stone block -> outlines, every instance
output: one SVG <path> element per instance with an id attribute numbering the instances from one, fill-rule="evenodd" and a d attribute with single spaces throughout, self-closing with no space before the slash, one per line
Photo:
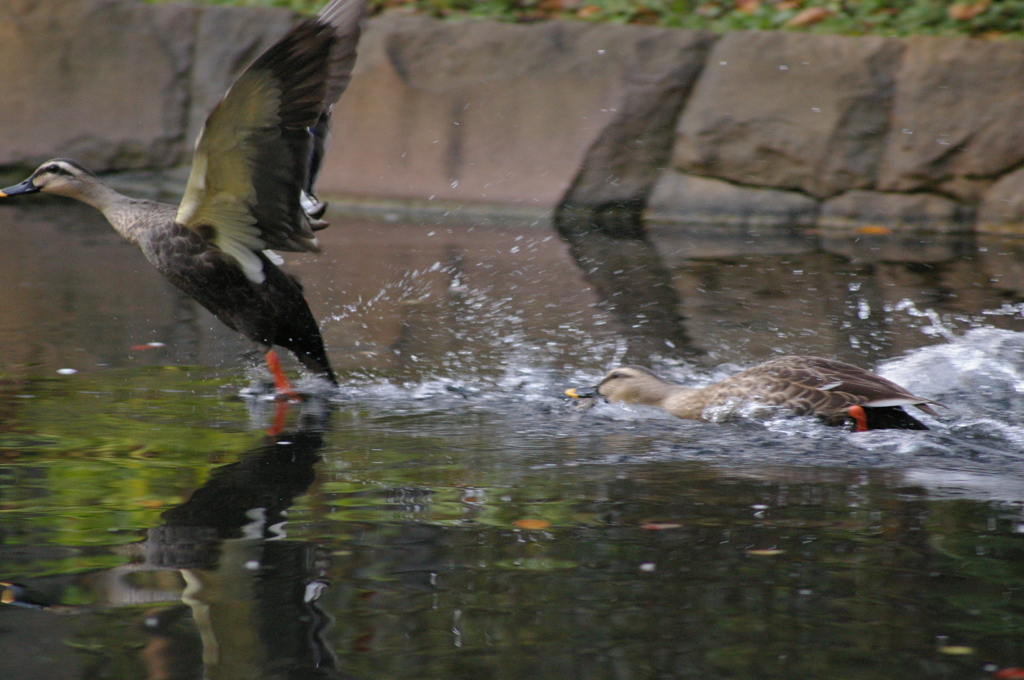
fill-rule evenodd
<path id="1" fill-rule="evenodd" d="M 584 158 L 579 173 L 564 198 L 566 203 L 598 209 L 613 204 L 645 203 L 656 181 L 670 160 L 675 126 L 685 101 L 715 39 L 712 33 L 648 29 L 643 31 L 634 62 L 624 76 L 625 84 L 621 105 L 616 107 L 615 114 L 597 137 Z"/>
<path id="2" fill-rule="evenodd" d="M 978 232 L 991 233 L 1024 234 L 1024 167 L 1003 176 L 985 192 L 979 210 L 976 228 Z"/>
<path id="3" fill-rule="evenodd" d="M 769 187 L 801 190 L 813 196 L 828 197 L 849 189 L 870 187 L 874 182 L 890 111 L 896 72 L 904 45 L 898 40 L 878 37 L 852 37 L 775 32 L 737 32 L 726 34 L 714 47 L 679 123 L 672 162 L 677 170 Z"/>
<path id="4" fill-rule="evenodd" d="M 579 174 L 584 159 L 599 136 L 629 103 L 627 95 L 648 79 L 681 66 L 670 62 L 674 55 L 699 53 L 707 35 L 648 27 L 616 26 L 554 21 L 527 26 L 475 21 L 444 23 L 420 17 L 384 16 L 367 22 L 353 80 L 334 112 L 332 140 L 319 181 L 319 193 L 390 197 L 401 199 L 556 206 Z M 613 169 L 604 177 L 610 184 L 619 170 Z"/>
<path id="5" fill-rule="evenodd" d="M 922 230 L 940 232 L 971 231 L 975 209 L 944 197 L 925 193 L 902 194 L 855 190 L 823 202 L 818 222 L 819 227 L 830 229 L 846 229 L 870 226 L 879 226 L 899 230 Z"/>
<path id="6" fill-rule="evenodd" d="M 181 162 L 187 115 L 189 69 L 198 11 L 195 6 L 180 4 L 149 5 L 131 0 L 9 0 L 0 4 L 0 61 L 3 65 L 3 95 L 0 99 L 0 166 L 34 166 L 52 156 L 69 156 L 96 170 L 169 167 Z"/>
<path id="7" fill-rule="evenodd" d="M 667 169 L 659 179 L 649 201 L 646 214 L 649 219 L 686 224 L 709 224 L 755 226 L 813 226 L 817 217 L 819 201 L 799 192 L 741 186 L 721 180 L 684 174 Z"/>
<path id="8" fill-rule="evenodd" d="M 908 39 L 903 63 L 898 73 L 893 115 L 879 171 L 878 188 L 885 191 L 939 190 L 975 203 L 996 177 L 1024 161 L 1024 46 L 1017 41 L 1001 42 L 919 36 Z"/>

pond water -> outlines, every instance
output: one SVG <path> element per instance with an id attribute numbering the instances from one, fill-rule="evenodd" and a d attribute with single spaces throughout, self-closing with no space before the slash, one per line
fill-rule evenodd
<path id="1" fill-rule="evenodd" d="M 1024 677 L 1006 669 L 1024 666 L 1024 242 L 992 237 L 837 235 L 650 227 L 650 241 L 594 237 L 567 247 L 547 222 L 487 224 L 450 216 L 367 219 L 333 216 L 321 256 L 287 256 L 304 283 L 343 387 L 334 399 L 285 408 L 246 395 L 263 380 L 250 346 L 168 285 L 89 208 L 44 200 L 0 206 L 0 591 L 0 678 L 935 678 Z M 603 404 L 581 412 L 560 395 L 566 387 L 588 385 L 618 361 L 644 361 L 681 383 L 704 384 L 769 357 L 789 353 L 819 354 L 863 364 L 947 406 L 926 432 L 844 432 L 805 418 L 684 423 L 655 410 Z"/>

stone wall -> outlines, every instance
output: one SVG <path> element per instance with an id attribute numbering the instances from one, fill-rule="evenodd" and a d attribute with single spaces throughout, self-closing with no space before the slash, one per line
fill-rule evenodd
<path id="1" fill-rule="evenodd" d="M 742 226 L 791 225 L 829 229 L 872 226 L 1024 233 L 1024 43 L 924 37 L 900 39 L 759 32 L 711 34 L 649 27 L 547 22 L 525 26 L 481 22 L 443 23 L 420 17 L 390 15 L 368 21 L 352 86 L 335 111 L 333 141 L 320 181 L 321 194 L 368 200 L 544 211 L 571 200 L 594 208 L 606 204 L 646 205 L 648 217 L 667 223 L 717 223 Z M 295 17 L 284 10 L 142 3 L 135 0 L 7 0 L 0 4 L 0 121 L 0 168 L 20 173 L 51 156 L 71 156 L 99 171 L 169 168 L 187 161 L 195 135 L 207 113 L 241 69 L 287 29 Z"/>

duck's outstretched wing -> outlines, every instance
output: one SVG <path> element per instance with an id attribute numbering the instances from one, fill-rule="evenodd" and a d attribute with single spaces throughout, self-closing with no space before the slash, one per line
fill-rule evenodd
<path id="1" fill-rule="evenodd" d="M 309 202 L 308 213 L 318 219 L 327 207 L 315 198 L 314 187 L 329 138 L 330 118 L 334 104 L 338 101 L 349 84 L 356 57 L 356 48 L 360 34 L 360 19 L 364 11 L 365 0 L 339 0 L 324 7 L 318 15 L 319 20 L 334 27 L 336 39 L 330 53 L 329 74 L 324 100 L 324 107 L 317 122 L 311 129 L 313 137 L 307 182 L 305 189 Z M 315 222 L 314 229 L 320 228 Z"/>
<path id="2" fill-rule="evenodd" d="M 344 25 L 319 17 L 302 20 L 242 73 L 210 115 L 198 139 L 186 191 L 176 216 L 177 223 L 201 232 L 208 241 L 236 260 L 249 279 L 260 284 L 264 279 L 263 264 L 257 253 L 268 248 L 290 251 L 318 251 L 309 214 L 302 208 L 301 193 L 308 185 L 314 140 L 313 129 L 328 105 L 328 91 L 342 92 L 334 82 L 335 64 L 353 60 L 365 0 L 337 0 L 324 10 Z M 343 44 L 347 50 L 340 58 L 338 50 Z"/>

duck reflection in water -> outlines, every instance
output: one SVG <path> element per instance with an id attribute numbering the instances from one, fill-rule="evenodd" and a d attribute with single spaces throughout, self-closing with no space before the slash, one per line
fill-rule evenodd
<path id="1" fill-rule="evenodd" d="M 217 468 L 206 483 L 184 503 L 163 513 L 163 524 L 150 530 L 146 541 L 137 547 L 144 557 L 146 569 L 178 571 L 186 583 L 180 597 L 185 606 L 156 608 L 145 613 L 142 625 L 150 640 L 142 654 L 152 677 L 161 677 L 161 669 L 176 668 L 172 677 L 203 678 L 236 677 L 347 678 L 322 636 L 332 621 L 316 604 L 326 586 L 331 554 L 325 548 L 305 541 L 285 540 L 286 511 L 313 481 L 328 418 L 324 412 L 303 412 L 298 428 L 268 435 L 261 444 L 244 454 L 239 462 Z"/>

